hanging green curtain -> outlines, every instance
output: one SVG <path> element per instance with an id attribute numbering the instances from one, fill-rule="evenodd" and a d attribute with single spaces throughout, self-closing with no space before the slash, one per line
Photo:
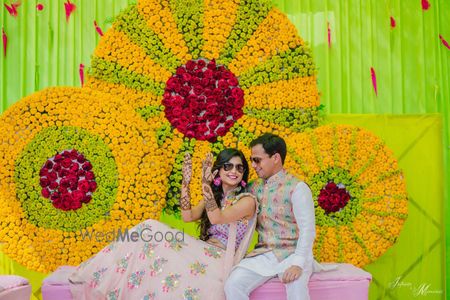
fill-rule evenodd
<path id="1" fill-rule="evenodd" d="M 282 10 L 296 26 L 301 37 L 311 45 L 318 70 L 318 82 L 327 122 L 334 122 L 362 126 L 378 134 L 394 152 L 405 174 L 410 198 L 410 214 L 397 244 L 376 262 L 366 267 L 375 277 L 370 291 L 371 299 L 409 299 L 415 292 L 426 293 L 427 299 L 444 299 L 444 294 L 437 293 L 445 289 L 445 276 L 450 270 L 445 264 L 445 254 L 450 245 L 450 238 L 445 241 L 444 229 L 450 229 L 450 222 L 443 224 L 450 216 L 450 210 L 447 203 L 450 182 L 449 169 L 450 50 L 444 44 L 444 40 L 450 41 L 450 0 L 429 0 L 430 7 L 424 10 L 420 0 L 409 1 L 341 0 L 274 0 L 274 4 Z M 0 13 L 4 35 L 7 40 L 6 55 L 0 59 L 0 113 L 25 96 L 49 86 L 80 86 L 80 64 L 88 68 L 91 55 L 100 38 L 95 29 L 94 20 L 104 32 L 108 29 L 114 16 L 134 1 L 119 0 L 113 1 L 72 1 L 77 8 L 67 21 L 62 0 L 23 1 L 15 18 L 2 6 Z M 0 273 L 22 274 L 32 280 L 35 299 L 39 297 L 39 286 L 45 274 L 30 272 L 14 263 L 0 253 Z M 401 282 L 412 285 L 411 289 L 400 286 Z M 42 4 L 43 10 L 37 9 L 37 4 Z M 394 270 L 391 275 L 382 270 Z"/>

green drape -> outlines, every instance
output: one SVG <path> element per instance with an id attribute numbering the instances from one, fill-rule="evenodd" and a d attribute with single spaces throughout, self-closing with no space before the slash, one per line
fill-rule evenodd
<path id="1" fill-rule="evenodd" d="M 414 198 L 410 206 L 411 211 L 417 210 L 417 216 L 422 212 L 436 226 L 442 218 L 449 219 L 450 211 L 447 201 L 450 183 L 449 150 L 450 51 L 440 42 L 439 35 L 450 42 L 450 0 L 430 0 L 431 7 L 424 11 L 419 0 L 388 0 L 384 1 L 364 0 L 275 0 L 275 4 L 284 12 L 297 27 L 302 38 L 310 43 L 318 70 L 319 89 L 326 114 L 393 114 L 398 117 L 408 114 L 422 114 L 437 113 L 442 115 L 442 124 L 437 121 L 432 126 L 435 136 L 427 152 L 422 147 L 421 155 L 402 163 L 402 169 L 419 162 L 425 164 L 424 173 L 413 173 L 407 179 L 408 191 L 423 187 L 420 197 L 435 204 L 431 213 L 416 205 L 418 200 Z M 49 86 L 79 86 L 79 64 L 89 65 L 90 57 L 99 39 L 93 24 L 95 19 L 104 32 L 110 26 L 112 18 L 122 9 L 134 1 L 117 0 L 113 1 L 85 0 L 71 1 L 78 7 L 68 21 L 66 21 L 63 0 L 23 1 L 16 18 L 12 17 L 2 5 L 0 12 L 2 26 L 8 38 L 7 55 L 0 59 L 0 113 L 26 95 Z M 427 162 L 434 164 L 440 161 L 444 167 L 444 172 L 435 176 L 444 177 L 444 181 L 430 182 L 426 170 Z M 420 118 L 413 122 L 405 122 L 406 132 L 421 132 L 425 123 Z M 388 299 L 405 299 L 401 291 L 388 292 L 375 295 Z M 446 194 L 441 198 L 431 198 L 426 192 L 430 189 L 440 189 Z M 376 73 L 378 96 L 374 91 L 371 79 L 371 67 Z M 443 272 L 439 268 L 428 272 L 442 274 L 435 278 L 442 288 Z M 0 258 L 3 273 L 8 269 L 6 258 Z M 444 257 L 430 256 L 443 266 L 445 262 Z M 425 249 L 422 259 L 439 247 Z M 430 229 L 430 239 L 443 236 Z M 390 16 L 396 20 L 395 29 L 390 27 Z M 43 3 L 43 11 L 36 11 L 36 3 Z M 327 37 L 328 28 L 331 36 L 331 45 L 329 48 Z M 408 281 L 421 283 L 420 276 Z M 425 271 L 411 269 L 408 274 Z M 374 286 L 379 287 L 386 283 L 378 281 Z M 446 249 L 450 248 L 450 239 L 446 240 Z M 437 132 L 442 129 L 441 143 Z M 399 265 L 405 262 L 400 254 Z M 450 222 L 446 222 L 446 230 L 450 229 Z M 396 147 L 396 143 L 388 144 L 389 147 Z M 434 294 L 427 297 L 439 297 Z M 385 255 L 395 255 L 391 252 Z"/>

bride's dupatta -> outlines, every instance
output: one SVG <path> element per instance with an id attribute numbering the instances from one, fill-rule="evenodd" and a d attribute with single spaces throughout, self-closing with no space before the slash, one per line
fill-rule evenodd
<path id="1" fill-rule="evenodd" d="M 225 255 L 224 267 L 223 272 L 223 277 L 224 281 L 228 278 L 229 274 L 234 266 L 237 265 L 247 252 L 249 244 L 251 240 L 256 227 L 257 216 L 258 208 L 259 207 L 258 202 L 254 196 L 246 193 L 246 195 L 250 195 L 255 201 L 255 211 L 253 217 L 249 220 L 247 230 L 237 250 L 236 247 L 237 221 L 230 223 L 228 240 Z"/>

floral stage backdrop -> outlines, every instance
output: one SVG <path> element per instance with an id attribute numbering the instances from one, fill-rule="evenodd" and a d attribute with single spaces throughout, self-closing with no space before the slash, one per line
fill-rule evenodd
<path id="1" fill-rule="evenodd" d="M 5 2 L 2 12 L 2 104 L 0 148 L 2 167 L 0 172 L 1 272 L 23 275 L 31 279 L 35 298 L 39 296 L 39 285 L 45 274 L 64 264 L 77 265 L 101 249 L 106 242 L 82 239 L 81 229 L 106 233 L 112 230 L 132 226 L 147 218 L 155 218 L 195 234 L 195 227 L 180 224 L 178 202 L 181 175 L 181 162 L 185 152 L 192 153 L 196 177 L 191 184 L 193 203 L 200 199 L 200 161 L 209 150 L 216 153 L 225 147 L 239 147 L 249 156 L 248 142 L 265 131 L 278 133 L 287 140 L 289 154 L 285 167 L 311 186 L 316 207 L 317 235 L 314 252 L 319 261 L 349 262 L 368 270 L 375 277 L 369 293 L 373 299 L 404 299 L 412 296 L 445 299 L 445 181 L 448 147 L 448 78 L 450 47 L 446 39 L 450 32 L 440 24 L 449 19 L 450 9 L 443 1 L 424 1 L 415 4 L 288 1 L 167 1 L 143 0 L 136 2 L 116 1 L 112 6 L 101 2 Z M 422 35 L 418 46 L 417 25 Z"/>

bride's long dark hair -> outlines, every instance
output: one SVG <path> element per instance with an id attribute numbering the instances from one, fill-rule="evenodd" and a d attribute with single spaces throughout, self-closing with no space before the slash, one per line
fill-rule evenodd
<path id="1" fill-rule="evenodd" d="M 247 184 L 249 173 L 248 163 L 243 153 L 239 150 L 232 148 L 228 148 L 223 150 L 218 154 L 217 158 L 214 163 L 212 169 L 212 173 L 216 170 L 220 170 L 223 165 L 228 162 L 234 157 L 238 157 L 240 158 L 245 169 L 244 171 L 242 180 Z M 208 240 L 210 236 L 208 233 L 208 231 L 211 226 L 211 224 L 208 218 L 206 210 L 204 210 L 201 217 L 199 225 L 200 233 L 200 239 L 204 241 Z M 219 208 L 221 208 L 221 200 L 223 197 L 223 192 L 222 185 L 216 186 L 211 182 L 211 187 L 213 192 L 214 198 Z M 241 188 L 240 193 L 244 191 L 244 188 Z"/>

